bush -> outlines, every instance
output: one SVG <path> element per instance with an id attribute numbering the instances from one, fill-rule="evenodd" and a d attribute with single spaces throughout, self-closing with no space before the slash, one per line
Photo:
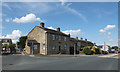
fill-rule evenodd
<path id="1" fill-rule="evenodd" d="M 95 48 L 95 54 L 100 54 L 100 52 L 99 48 Z"/>
<path id="2" fill-rule="evenodd" d="M 83 48 L 83 52 L 87 55 L 90 55 L 94 53 L 91 51 L 92 47 L 91 46 L 87 46 Z"/>
<path id="3" fill-rule="evenodd" d="M 83 48 L 83 52 L 87 55 L 98 54 L 100 53 L 99 48 L 95 48 L 94 46 L 87 46 Z M 91 50 L 92 49 L 94 50 Z"/>

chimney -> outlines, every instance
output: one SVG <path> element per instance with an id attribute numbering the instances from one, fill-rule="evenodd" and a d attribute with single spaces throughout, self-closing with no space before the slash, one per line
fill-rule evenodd
<path id="1" fill-rule="evenodd" d="M 40 24 L 40 27 L 44 27 L 44 23 L 42 21 Z"/>
<path id="2" fill-rule="evenodd" d="M 60 28 L 58 26 L 57 31 L 60 31 Z"/>
<path id="3" fill-rule="evenodd" d="M 76 37 L 76 40 L 78 40 L 78 37 Z"/>
<path id="4" fill-rule="evenodd" d="M 70 38 L 70 33 L 68 35 Z"/>
<path id="5" fill-rule="evenodd" d="M 84 40 L 87 41 L 87 39 Z"/>
<path id="6" fill-rule="evenodd" d="M 80 39 L 83 40 L 83 38 Z"/>

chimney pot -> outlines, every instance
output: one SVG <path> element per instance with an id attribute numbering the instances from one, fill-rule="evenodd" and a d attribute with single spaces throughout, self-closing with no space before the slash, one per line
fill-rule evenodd
<path id="1" fill-rule="evenodd" d="M 76 37 L 76 40 L 78 40 L 78 37 Z"/>
<path id="2" fill-rule="evenodd" d="M 60 31 L 60 28 L 58 26 L 57 31 Z"/>
<path id="3" fill-rule="evenodd" d="M 70 38 L 70 33 L 68 35 Z"/>
<path id="4" fill-rule="evenodd" d="M 80 39 L 83 40 L 83 38 Z"/>
<path id="5" fill-rule="evenodd" d="M 44 27 L 44 23 L 42 21 L 40 24 L 40 27 Z"/>

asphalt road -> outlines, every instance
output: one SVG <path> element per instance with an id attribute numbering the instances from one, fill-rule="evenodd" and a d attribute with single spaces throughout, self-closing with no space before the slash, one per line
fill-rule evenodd
<path id="1" fill-rule="evenodd" d="M 3 56 L 2 59 L 2 69 L 5 70 L 118 70 L 118 61 L 117 56 L 108 57 L 104 56 L 86 56 L 70 57 L 63 57 L 65 56 L 61 57 L 63 56 L 59 57 L 31 57 L 24 55 L 6 55 L 8 56 Z"/>

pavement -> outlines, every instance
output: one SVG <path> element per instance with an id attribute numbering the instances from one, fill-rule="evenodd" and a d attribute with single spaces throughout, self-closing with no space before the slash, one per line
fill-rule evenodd
<path id="1" fill-rule="evenodd" d="M 2 69 L 5 70 L 118 70 L 118 54 L 114 54 L 102 55 L 79 55 L 75 56 L 71 55 L 59 55 L 43 56 L 38 55 L 32 56 L 24 55 L 16 54 L 18 55 L 13 54 L 15 55 L 8 55 L 2 56 Z"/>

